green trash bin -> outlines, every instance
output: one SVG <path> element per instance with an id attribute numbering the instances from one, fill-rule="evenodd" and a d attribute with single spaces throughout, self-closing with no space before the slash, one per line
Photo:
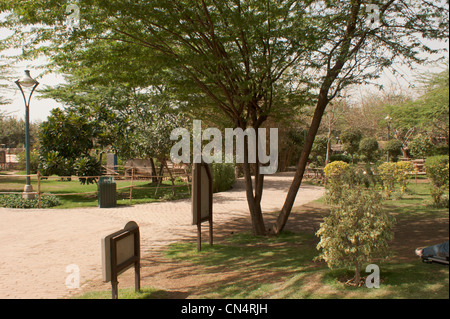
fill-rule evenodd
<path id="1" fill-rule="evenodd" d="M 101 208 L 106 208 L 115 207 L 117 206 L 116 193 L 116 184 L 113 177 L 101 177 L 99 178 L 98 187 L 98 206 Z"/>

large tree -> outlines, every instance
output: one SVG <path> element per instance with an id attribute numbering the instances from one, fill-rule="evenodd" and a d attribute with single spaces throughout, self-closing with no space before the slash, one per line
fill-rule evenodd
<path id="1" fill-rule="evenodd" d="M 259 128 L 276 109 L 281 87 L 289 85 L 300 88 L 297 93 L 304 92 L 311 85 L 316 88 L 315 111 L 297 168 L 296 174 L 274 229 L 276 234 L 284 228 L 295 200 L 312 146 L 326 106 L 346 86 L 371 80 L 380 74 L 383 68 L 391 67 L 398 56 L 409 62 L 420 62 L 420 50 L 433 51 L 421 43 L 421 37 L 439 39 L 448 36 L 446 25 L 448 8 L 423 1 L 329 1 L 191 0 L 173 1 L 167 0 L 131 1 L 79 0 L 80 22 L 78 28 L 70 29 L 65 26 L 67 1 L 59 0 L 27 2 L 15 0 L 3 4 L 0 8 L 14 12 L 4 24 L 16 31 L 6 42 L 19 45 L 22 38 L 28 44 L 28 55 L 43 52 L 52 57 L 52 63 L 62 71 L 88 65 L 92 71 L 85 81 L 104 79 L 117 84 L 134 82 L 142 88 L 161 83 L 173 89 L 177 99 L 193 113 L 212 116 L 219 112 L 237 128 Z M 246 191 L 254 234 L 266 234 L 261 208 L 263 177 L 257 168 L 253 184 L 246 150 L 244 168 Z M 23 24 L 39 25 L 38 28 L 24 29 Z M 113 53 L 118 59 L 105 61 Z M 138 77 L 130 76 L 135 71 Z"/>
<path id="2" fill-rule="evenodd" d="M 205 1 L 190 0 L 178 1 L 161 0 L 145 1 L 99 1 L 79 1 L 80 15 L 79 29 L 70 30 L 64 25 L 66 1 L 47 1 L 27 2 L 13 1 L 3 6 L 7 10 L 11 10 L 15 15 L 8 20 L 8 26 L 16 28 L 16 32 L 9 40 L 32 39 L 29 54 L 33 55 L 33 45 L 49 41 L 37 50 L 52 55 L 52 62 L 57 66 L 63 66 L 60 71 L 91 63 L 93 74 L 102 74 L 109 80 L 108 72 L 114 71 L 116 83 L 132 82 L 134 77 L 130 71 L 119 74 L 125 64 L 132 70 L 147 73 L 147 81 L 140 80 L 141 87 L 157 84 L 158 80 L 179 90 L 177 94 L 179 100 L 185 100 L 193 113 L 204 115 L 221 113 L 237 128 L 259 128 L 273 111 L 277 92 L 276 85 L 285 79 L 286 74 L 291 74 L 290 81 L 295 78 L 300 80 L 302 66 L 308 65 L 311 51 L 320 44 L 321 34 L 313 34 L 317 21 L 308 18 L 308 4 L 295 1 Z M 246 147 L 244 168 L 247 198 L 255 235 L 266 233 L 261 208 L 263 177 L 257 168 L 253 184 Z M 99 60 L 99 56 L 107 57 L 111 53 L 121 54 L 122 59 L 109 64 Z M 22 24 L 37 24 L 41 26 L 29 32 L 23 31 Z"/>
<path id="3" fill-rule="evenodd" d="M 273 227 L 275 233 L 282 231 L 289 217 L 302 181 L 310 152 L 322 118 L 327 106 L 342 89 L 349 85 L 357 83 L 365 83 L 378 76 L 383 69 L 390 68 L 396 71 L 394 63 L 400 59 L 409 66 L 425 61 L 420 56 L 421 52 L 436 52 L 424 43 L 424 39 L 448 39 L 448 2 L 440 2 L 432 3 L 425 1 L 370 1 L 352 0 L 350 1 L 317 1 L 317 6 L 322 10 L 315 10 L 314 15 L 319 16 L 324 20 L 323 30 L 327 30 L 328 41 L 318 51 L 316 63 L 320 68 L 323 75 L 319 82 L 319 91 L 315 111 L 302 153 L 298 162 L 294 179 L 277 220 Z"/>

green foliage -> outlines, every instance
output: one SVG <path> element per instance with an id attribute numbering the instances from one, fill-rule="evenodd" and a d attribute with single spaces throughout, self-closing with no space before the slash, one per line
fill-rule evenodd
<path id="1" fill-rule="evenodd" d="M 390 198 L 395 189 L 395 175 L 396 167 L 395 163 L 389 162 L 387 162 L 380 165 L 377 170 L 378 173 L 382 183 L 384 192 L 385 192 L 387 198 Z"/>
<path id="2" fill-rule="evenodd" d="M 9 117 L 5 115 L 0 110 L 0 144 L 5 144 L 9 148 L 16 148 L 20 146 L 25 144 L 25 121 L 22 119 L 18 119 L 14 117 Z M 36 123 L 30 123 L 30 145 L 33 146 L 37 142 L 39 129 L 39 125 Z"/>
<path id="3" fill-rule="evenodd" d="M 55 174 L 59 176 L 69 176 L 74 175 L 73 163 L 73 159 L 67 159 L 60 155 L 59 151 L 51 151 L 44 155 L 43 156 L 41 152 L 40 161 L 40 170 L 43 176 L 50 176 Z"/>
<path id="4" fill-rule="evenodd" d="M 388 251 L 388 242 L 392 237 L 395 220 L 381 208 L 382 195 L 368 187 L 373 180 L 373 174 L 369 166 L 364 169 L 351 166 L 343 162 L 332 162 L 325 167 L 324 172 L 327 179 L 327 188 L 326 201 L 331 207 L 330 215 L 325 218 L 316 234 L 321 239 L 316 248 L 322 252 L 317 259 L 324 259 L 330 268 L 337 267 L 352 267 L 355 272 L 355 283 L 359 284 L 360 271 L 363 263 L 369 262 L 375 258 L 386 258 Z"/>
<path id="5" fill-rule="evenodd" d="M 409 144 L 410 151 L 411 155 L 415 158 L 425 158 L 432 155 L 435 149 L 435 147 L 428 136 L 420 134 L 415 137 L 414 138 Z"/>
<path id="6" fill-rule="evenodd" d="M 393 227 L 395 222 L 394 218 L 384 211 L 381 207 L 381 196 L 376 192 L 358 187 L 354 188 L 344 187 L 341 192 L 341 197 L 332 205 L 330 215 L 324 218 L 324 220 L 316 234 L 320 239 L 317 248 L 321 253 L 318 258 L 324 260 L 330 268 L 337 267 L 352 267 L 355 271 L 355 282 L 359 285 L 359 276 L 363 263 L 370 262 L 375 258 L 386 258 L 388 254 L 388 242 L 393 236 Z"/>
<path id="7" fill-rule="evenodd" d="M 81 184 L 90 184 L 95 182 L 96 180 L 95 176 L 101 175 L 101 162 L 95 158 L 91 156 L 85 156 L 76 159 L 74 163 L 74 170 L 77 176 L 91 176 L 86 178 L 79 178 Z"/>
<path id="8" fill-rule="evenodd" d="M 327 143 L 328 141 L 326 136 L 316 136 L 315 140 L 314 141 L 310 155 L 310 158 L 314 164 L 315 165 L 321 167 L 324 165 L 326 156 L 327 148 Z"/>
<path id="9" fill-rule="evenodd" d="M 367 163 L 375 161 L 378 155 L 379 146 L 377 141 L 376 138 L 372 137 L 369 137 L 362 139 L 359 144 L 359 150 L 360 154 L 364 156 L 365 160 Z"/>
<path id="10" fill-rule="evenodd" d="M 34 149 L 30 151 L 30 173 L 32 174 L 36 174 L 38 170 L 40 163 L 39 159 L 39 154 L 38 150 Z M 18 156 L 18 168 L 22 170 L 26 170 L 26 151 L 19 153 Z"/>
<path id="11" fill-rule="evenodd" d="M 412 172 L 414 171 L 414 167 L 411 162 L 387 162 L 378 166 L 377 170 L 378 174 L 383 186 L 383 189 L 387 198 L 391 198 L 392 195 L 395 191 L 395 185 L 397 182 L 400 186 L 402 196 L 407 190 L 407 186 L 409 178 L 408 173 Z"/>
<path id="12" fill-rule="evenodd" d="M 341 134 L 341 140 L 343 144 L 343 150 L 349 154 L 350 154 L 352 158 L 352 163 L 354 160 L 354 154 L 356 154 L 357 153 L 359 149 L 359 145 L 362 138 L 362 132 L 359 130 L 348 129 Z"/>
<path id="13" fill-rule="evenodd" d="M 41 173 L 45 176 L 49 176 L 55 174 L 61 176 L 70 176 L 75 174 L 79 176 L 96 176 L 100 175 L 101 169 L 100 163 L 94 158 L 90 156 L 90 154 L 95 145 L 95 141 L 99 139 L 101 135 L 97 121 L 90 120 L 86 107 L 80 107 L 76 108 L 68 108 L 64 110 L 56 109 L 52 110 L 51 114 L 46 121 L 41 124 L 40 143 L 41 146 L 39 150 L 40 156 Z M 82 184 L 88 184 L 94 181 L 91 177 L 87 179 L 79 179 Z"/>
<path id="14" fill-rule="evenodd" d="M 431 194 L 434 204 L 440 206 L 440 205 L 448 207 L 448 195 L 447 193 L 447 197 L 443 196 L 446 190 L 448 192 L 449 184 L 449 155 L 441 155 L 427 158 L 425 162 L 425 166 L 427 174 L 431 181 Z"/>
<path id="15" fill-rule="evenodd" d="M 394 176 L 396 181 L 399 185 L 401 190 L 401 194 L 405 194 L 407 190 L 407 186 L 409 181 L 409 175 L 407 174 L 414 172 L 414 166 L 411 162 L 407 161 L 403 161 L 405 162 L 399 162 L 395 163 L 395 168 Z"/>
<path id="16" fill-rule="evenodd" d="M 336 161 L 341 161 L 345 162 L 349 164 L 351 163 L 351 157 L 347 156 L 349 155 L 341 154 L 332 154 L 330 157 L 330 163 Z"/>
<path id="17" fill-rule="evenodd" d="M 235 181 L 235 168 L 234 164 L 230 163 L 212 163 L 210 166 L 213 179 L 213 193 L 220 192 L 229 190 L 233 185 Z"/>
<path id="18" fill-rule="evenodd" d="M 390 160 L 395 162 L 398 160 L 398 156 L 402 154 L 401 148 L 402 150 L 402 142 L 396 139 L 391 139 L 393 140 L 389 140 L 384 147 L 384 149 L 385 153 L 389 152 Z"/>
<path id="19" fill-rule="evenodd" d="M 32 199 L 33 200 L 28 199 L 24 199 L 21 195 L 15 194 L 10 194 L 8 195 L 0 195 L 0 207 L 13 208 L 23 208 L 21 209 L 30 208 L 39 208 L 38 198 Z M 41 197 L 41 208 L 47 208 L 57 206 L 61 203 L 56 196 L 49 195 Z"/>
<path id="20" fill-rule="evenodd" d="M 444 137 L 448 145 L 449 138 L 449 70 L 447 65 L 446 70 L 436 73 L 427 74 L 423 75 L 421 92 L 419 97 L 413 101 L 409 101 L 406 103 L 400 103 L 387 107 L 386 112 L 392 115 L 394 126 L 398 129 L 409 129 L 413 126 L 417 131 L 425 133 L 424 135 L 433 139 L 437 137 L 441 138 Z M 414 155 L 418 157 L 424 157 L 419 150 L 419 154 Z"/>
<path id="21" fill-rule="evenodd" d="M 324 172 L 325 176 L 327 179 L 327 183 L 333 187 L 339 187 L 343 185 L 345 181 L 345 177 L 348 173 L 350 169 L 350 165 L 348 163 L 341 161 L 335 161 L 331 163 L 330 163 L 324 168 Z"/>

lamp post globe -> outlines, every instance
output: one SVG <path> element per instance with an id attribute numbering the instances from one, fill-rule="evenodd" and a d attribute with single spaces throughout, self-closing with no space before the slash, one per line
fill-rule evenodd
<path id="1" fill-rule="evenodd" d="M 29 124 L 30 120 L 29 115 L 29 109 L 31 97 L 36 88 L 39 84 L 39 82 L 32 78 L 29 70 L 25 70 L 25 73 L 23 77 L 15 82 L 19 88 L 22 94 L 24 100 L 25 106 L 25 126 L 26 158 L 26 184 L 24 190 L 23 197 L 29 199 L 33 199 L 35 196 L 31 185 L 30 170 L 30 132 Z M 31 88 L 29 96 L 27 101 L 23 88 Z"/>

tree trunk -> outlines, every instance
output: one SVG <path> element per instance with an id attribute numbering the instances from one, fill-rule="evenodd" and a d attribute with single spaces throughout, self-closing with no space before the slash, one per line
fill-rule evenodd
<path id="1" fill-rule="evenodd" d="M 332 135 L 331 124 L 327 135 L 327 146 L 326 155 L 325 166 L 329 163 L 330 159 L 331 151 L 331 137 Z"/>
<path id="2" fill-rule="evenodd" d="M 256 156 L 256 165 L 254 183 L 256 184 L 253 191 L 253 183 L 251 173 L 250 165 L 251 165 L 248 161 L 248 140 L 245 136 L 244 143 L 244 161 L 243 165 L 244 169 L 244 176 L 246 187 L 246 196 L 248 204 L 252 222 L 252 229 L 255 236 L 266 236 L 266 230 L 262 213 L 261 204 L 263 189 L 264 175 L 259 173 L 259 165 L 258 156 Z M 256 144 L 256 152 L 258 152 L 258 141 Z M 256 139 L 258 138 L 258 134 L 256 132 Z"/>
<path id="3" fill-rule="evenodd" d="M 329 63 L 327 73 L 323 81 L 321 86 L 315 111 L 298 164 L 294 179 L 290 187 L 284 204 L 278 217 L 276 222 L 273 226 L 273 232 L 278 235 L 284 228 L 292 209 L 296 196 L 301 184 L 306 167 L 309 155 L 322 118 L 326 107 L 330 101 L 328 93 L 333 83 L 337 78 L 341 71 L 344 65 L 350 57 L 348 55 L 350 51 L 350 46 L 353 39 L 361 3 L 352 1 L 350 19 L 338 55 L 337 53 L 336 61 L 333 67 Z M 363 44 L 362 38 L 352 50 L 356 52 L 359 47 Z M 331 51 L 328 61 L 330 62 L 333 54 Z"/>
<path id="4" fill-rule="evenodd" d="M 361 271 L 361 267 L 359 263 L 360 262 L 356 262 L 355 265 L 355 283 L 358 287 L 359 286 L 361 279 L 360 273 Z"/>
<path id="5" fill-rule="evenodd" d="M 327 93 L 321 92 L 310 128 L 307 135 L 301 155 L 297 165 L 297 169 L 292 183 L 290 187 L 284 204 L 278 217 L 276 222 L 273 226 L 273 232 L 278 235 L 284 228 L 292 209 L 298 191 L 300 187 L 314 140 L 320 125 L 321 119 L 324 113 L 327 103 L 328 105 Z"/>
<path id="6" fill-rule="evenodd" d="M 167 162 L 164 158 L 162 161 L 168 172 L 169 173 L 172 187 L 172 192 L 174 197 L 176 194 L 175 186 L 174 182 L 174 179 L 171 171 L 168 166 Z"/>
<path id="7" fill-rule="evenodd" d="M 156 183 L 158 182 L 157 171 L 155 166 L 154 159 L 152 158 L 150 158 L 151 169 L 152 173 L 151 172 L 152 176 L 152 183 Z"/>

